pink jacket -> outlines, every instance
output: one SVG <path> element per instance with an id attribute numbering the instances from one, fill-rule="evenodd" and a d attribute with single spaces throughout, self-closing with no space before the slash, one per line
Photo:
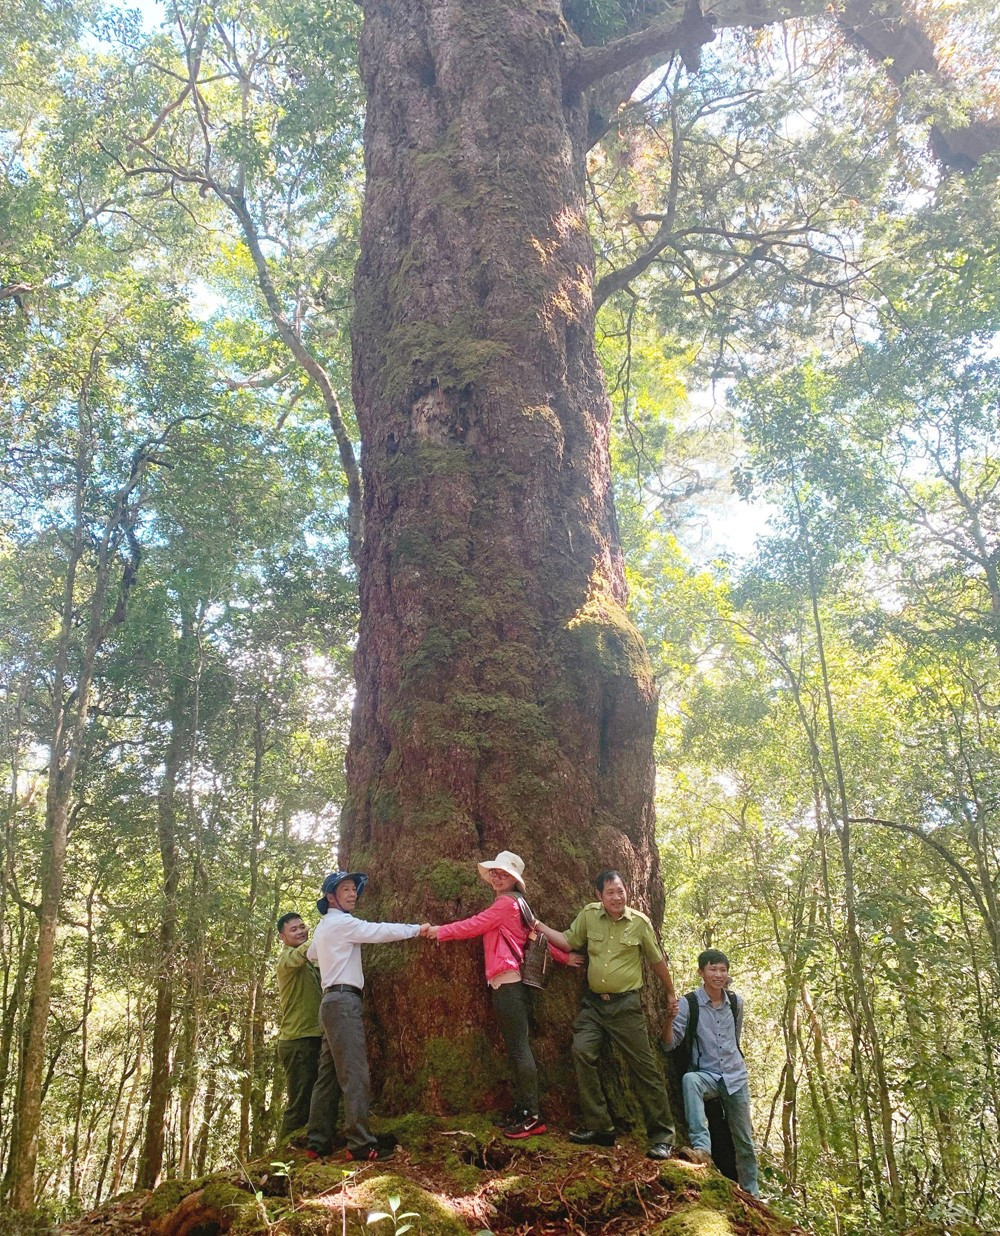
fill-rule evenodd
<path id="1" fill-rule="evenodd" d="M 516 899 L 506 894 L 500 894 L 488 909 L 471 917 L 440 926 L 437 937 L 438 941 L 483 937 L 487 982 L 506 972 L 520 970 L 528 935 Z M 550 944 L 550 951 L 556 961 L 567 964 L 569 953 Z"/>

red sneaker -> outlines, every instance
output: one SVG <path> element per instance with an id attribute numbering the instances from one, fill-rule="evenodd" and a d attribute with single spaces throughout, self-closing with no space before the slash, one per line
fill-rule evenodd
<path id="1" fill-rule="evenodd" d="M 503 1131 L 504 1136 L 511 1139 L 522 1139 L 547 1133 L 547 1128 L 539 1115 L 525 1114 L 521 1119 L 505 1127 Z"/>

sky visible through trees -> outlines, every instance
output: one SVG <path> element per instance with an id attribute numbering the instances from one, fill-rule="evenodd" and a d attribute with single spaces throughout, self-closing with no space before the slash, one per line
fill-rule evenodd
<path id="1" fill-rule="evenodd" d="M 891 6 L 874 28 L 857 5 L 762 25 L 723 8 L 715 41 L 643 68 L 630 103 L 607 114 L 592 97 L 585 200 L 595 256 L 596 347 L 612 405 L 610 461 L 630 602 L 660 698 L 656 735 L 656 834 L 665 903 L 662 933 L 685 991 L 702 946 L 725 948 L 750 1009 L 746 1045 L 766 1198 L 819 1233 L 992 1231 L 1000 1222 L 995 1160 L 1000 1114 L 1000 733 L 1000 543 L 997 13 L 972 1 Z M 285 909 L 310 907 L 337 845 L 357 646 L 363 450 L 352 396 L 350 331 L 363 190 L 360 6 L 347 0 L 116 7 L 20 0 L 0 14 L 0 811 L 0 1156 L 5 1204 L 61 1218 L 165 1174 L 191 1178 L 271 1146 L 282 1108 L 275 1058 L 274 919 Z M 636 28 L 657 5 L 566 0 L 567 32 L 593 50 Z M 428 894 L 434 918 L 470 911 L 476 886 L 452 886 L 441 867 Z"/>

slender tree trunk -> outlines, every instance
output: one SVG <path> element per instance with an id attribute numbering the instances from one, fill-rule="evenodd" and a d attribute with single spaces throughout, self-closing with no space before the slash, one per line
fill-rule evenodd
<path id="1" fill-rule="evenodd" d="M 167 748 L 163 779 L 157 800 L 157 827 L 162 873 L 162 900 L 158 956 L 157 995 L 150 1063 L 150 1094 L 137 1182 L 137 1188 L 154 1188 L 162 1171 L 165 1121 L 171 1086 L 170 1052 L 173 1019 L 175 958 L 178 912 L 177 895 L 181 877 L 181 865 L 177 839 L 177 817 L 180 798 L 179 781 L 184 762 L 189 756 L 197 719 L 193 712 L 193 698 L 196 688 L 194 615 L 182 604 L 181 627 L 170 707 L 170 737 Z"/>
<path id="2" fill-rule="evenodd" d="M 35 947 L 36 918 L 22 911 L 19 921 L 18 931 L 17 964 L 14 970 L 14 980 L 9 992 L 0 1033 L 0 1094 L 6 1094 L 13 1061 L 17 1074 L 17 1083 L 20 1088 L 22 1059 L 14 1052 L 18 1034 L 19 1020 L 22 1016 L 26 997 L 28 980 L 32 970 Z M 6 1143 L 13 1143 L 17 1117 L 15 1108 L 13 1126 L 10 1131 L 3 1125 L 3 1137 L 0 1141 L 0 1150 L 6 1150 Z M 3 1157 L 9 1168 L 4 1183 L 6 1189 L 13 1157 L 4 1152 Z M 4 1108 L 0 1104 L 0 1115 Z"/>
<path id="3" fill-rule="evenodd" d="M 558 0 L 529 5 L 511 0 L 366 0 L 360 62 L 368 99 L 365 136 L 367 182 L 353 332 L 355 402 L 364 446 L 365 539 L 360 572 L 361 618 L 343 836 L 343 861 L 370 873 L 367 912 L 382 917 L 444 920 L 478 910 L 486 899 L 474 864 L 506 847 L 526 859 L 529 897 L 543 918 L 560 927 L 592 896 L 592 875 L 603 866 L 621 868 L 636 904 L 660 918 L 663 898 L 653 834 L 652 786 L 656 688 L 642 642 L 625 611 L 626 588 L 611 491 L 608 445 L 609 405 L 593 344 L 593 253 L 584 204 L 587 107 L 563 79 L 564 22 Z M 486 997 L 476 950 L 457 948 L 449 959 L 448 1000 L 441 999 L 440 958 L 411 944 L 387 974 L 370 971 L 380 1076 L 395 1079 L 384 1099 L 403 1106 L 417 1099 L 398 1079 L 425 1078 L 420 1100 L 440 1107 L 493 1087 L 493 1055 L 485 1044 Z M 563 1073 L 573 984 L 560 978 L 548 998 L 540 1055 Z"/>
<path id="4" fill-rule="evenodd" d="M 96 881 L 88 893 L 86 902 L 87 914 L 87 932 L 86 963 L 80 1036 L 80 1071 L 75 1108 L 73 1133 L 69 1161 L 69 1197 L 76 1198 L 79 1192 L 78 1165 L 82 1116 L 86 1099 L 86 1093 L 89 1074 L 88 1046 L 89 1034 L 89 1018 L 93 992 L 96 939 L 94 935 L 93 904 L 97 889 Z"/>
<path id="5" fill-rule="evenodd" d="M 782 1161 L 784 1173 L 790 1187 L 795 1189 L 797 1182 L 797 1094 L 798 1088 L 796 1070 L 798 1029 L 797 1024 L 797 990 L 790 985 L 786 992 L 782 1024 L 785 1058 L 781 1121 L 782 1133 Z"/>
<path id="6" fill-rule="evenodd" d="M 9 1203 L 14 1210 L 25 1213 L 34 1207 L 35 1175 L 44 1088 L 40 1083 L 44 1067 L 46 1033 L 50 1016 L 57 929 L 76 775 L 86 735 L 96 658 L 112 630 L 125 619 L 130 594 L 138 574 L 141 551 L 132 529 L 138 516 L 136 495 L 148 465 L 152 441 L 135 450 L 130 470 L 113 500 L 103 524 L 95 530 L 88 518 L 87 506 L 92 466 L 93 438 L 89 397 L 103 360 L 96 347 L 92 350 L 88 372 L 82 380 L 77 406 L 75 480 L 72 535 L 63 590 L 59 637 L 53 674 L 52 699 L 37 954 L 32 986 L 9 1174 Z M 77 580 L 86 560 L 90 593 L 81 601 Z M 112 578 L 117 566 L 121 573 L 116 590 Z M 154 444 L 162 448 L 169 429 Z"/>
<path id="7" fill-rule="evenodd" d="M 194 1108 L 197 1097 L 200 1073 L 198 1054 L 200 1048 L 202 1003 L 205 980 L 205 953 L 204 908 L 208 903 L 210 891 L 200 850 L 196 850 L 193 858 L 190 897 L 186 918 L 189 937 L 187 961 L 187 988 L 177 1061 L 179 1108 L 179 1140 L 177 1172 L 182 1177 L 187 1179 L 191 1175 L 194 1129 Z M 193 804 L 188 804 L 194 820 Z"/>
<path id="8" fill-rule="evenodd" d="M 833 1101 L 828 1080 L 825 1057 L 825 1041 L 822 1024 L 816 1013 L 808 988 L 803 986 L 800 995 L 808 1022 L 811 1046 L 812 1066 L 806 1071 L 811 1085 L 818 1086 L 817 1117 L 821 1143 L 825 1150 L 832 1146 L 837 1159 L 843 1158 L 843 1143 L 840 1121 L 841 1117 Z"/>
<path id="9" fill-rule="evenodd" d="M 857 921 L 857 899 L 854 875 L 849 803 L 845 774 L 841 758 L 831 682 L 826 659 L 823 627 L 819 610 L 819 594 L 809 530 L 800 507 L 800 530 L 808 571 L 811 611 L 817 647 L 836 790 L 836 810 L 832 800 L 829 805 L 840 841 L 844 880 L 844 903 L 846 915 L 846 930 L 853 982 L 870 1053 L 879 1111 L 884 1162 L 894 1214 L 899 1223 L 904 1220 L 905 1202 L 894 1146 L 894 1111 L 889 1091 L 880 1035 L 875 1015 L 869 983 L 865 973 L 863 948 Z M 862 1096 L 867 1108 L 865 1092 L 862 1087 Z"/>
<path id="10" fill-rule="evenodd" d="M 275 1063 L 266 1053 L 264 1031 L 265 1021 L 264 968 L 260 964 L 256 971 L 253 1029 L 253 1055 L 254 1069 L 252 1077 L 251 1100 L 250 1152 L 252 1157 L 256 1157 L 264 1151 L 270 1136 L 267 1107 L 267 1091 L 268 1077 L 271 1070 L 267 1065 Z"/>
<path id="11" fill-rule="evenodd" d="M 118 1129 L 118 1116 L 127 1082 L 135 1073 L 138 1066 L 138 1058 L 131 1059 L 125 1054 L 121 1062 L 121 1069 L 115 1094 L 108 1118 L 105 1148 L 96 1184 L 95 1197 L 95 1205 L 99 1205 L 103 1195 L 104 1185 L 112 1159 L 115 1143 L 115 1136 Z"/>
<path id="12" fill-rule="evenodd" d="M 201 1124 L 197 1137 L 194 1150 L 195 1160 L 195 1174 L 201 1176 L 205 1175 L 209 1146 L 209 1142 L 212 1126 L 212 1121 L 215 1110 L 217 1087 L 217 1071 L 213 1068 L 209 1073 L 204 1096 Z"/>
<path id="13" fill-rule="evenodd" d="M 253 737 L 253 760 L 251 782 L 251 830 L 249 856 L 249 884 L 246 908 L 245 954 L 253 969 L 248 983 L 242 1041 L 240 1124 L 238 1150 L 239 1156 L 245 1161 L 249 1154 L 251 1138 L 251 1115 L 254 1085 L 255 1061 L 255 1025 L 257 1021 L 259 989 L 256 960 L 257 946 L 255 917 L 257 905 L 259 877 L 259 854 L 262 835 L 262 820 L 261 781 L 265 748 L 265 722 L 262 696 L 258 693 L 255 698 Z"/>
<path id="14" fill-rule="evenodd" d="M 119 1192 L 127 1164 L 127 1153 L 132 1112 L 137 1100 L 139 1090 L 143 1087 L 143 1060 L 145 1047 L 143 1010 L 141 1004 L 137 1010 L 136 1023 L 138 1035 L 132 1084 L 129 1088 L 124 1114 L 119 1128 L 115 1153 L 112 1180 L 109 1191 L 113 1195 Z"/>

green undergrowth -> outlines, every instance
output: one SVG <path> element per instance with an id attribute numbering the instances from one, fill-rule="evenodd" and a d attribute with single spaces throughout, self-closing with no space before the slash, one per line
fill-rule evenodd
<path id="1" fill-rule="evenodd" d="M 468 1114 L 445 1118 L 412 1114 L 373 1121 L 376 1133 L 394 1136 L 399 1146 L 393 1159 L 370 1164 L 347 1163 L 342 1154 L 318 1161 L 307 1160 L 302 1150 L 281 1146 L 247 1167 L 242 1188 L 234 1174 L 187 1182 L 166 1182 L 147 1198 L 141 1213 L 147 1231 L 168 1232 L 172 1211 L 197 1190 L 206 1209 L 198 1230 L 209 1236 L 218 1230 L 240 1235 L 259 1232 L 285 1236 L 318 1236 L 328 1233 L 392 1233 L 389 1219 L 366 1224 L 371 1212 L 410 1211 L 413 1236 L 457 1236 L 471 1232 L 581 1231 L 629 1236 L 790 1236 L 791 1224 L 752 1202 L 728 1181 L 710 1170 L 674 1160 L 657 1165 L 644 1158 L 645 1142 L 626 1136 L 612 1149 L 575 1147 L 560 1132 L 516 1142 L 505 1139 L 486 1114 Z"/>

